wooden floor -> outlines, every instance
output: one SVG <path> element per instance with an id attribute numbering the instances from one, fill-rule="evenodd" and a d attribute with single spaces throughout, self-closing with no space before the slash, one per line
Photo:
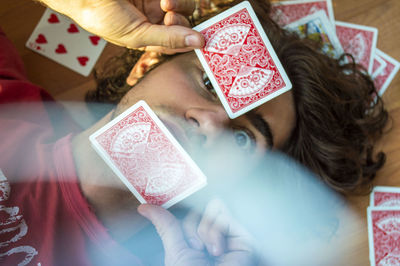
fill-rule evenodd
<path id="1" fill-rule="evenodd" d="M 30 0 L 0 0 L 0 25 L 17 48 L 24 61 L 30 80 L 48 90 L 56 99 L 64 101 L 82 101 L 86 91 L 94 87 L 92 76 L 86 78 L 25 48 L 25 43 L 39 20 L 45 8 L 39 4 Z M 400 61 L 400 0 L 332 0 L 334 7 L 335 16 L 336 20 L 376 27 L 379 31 L 378 48 Z M 344 243 L 340 244 L 342 249 L 341 254 L 331 265 L 368 265 L 368 239 L 366 213 L 366 209 L 369 204 L 369 196 L 349 198 L 347 206 L 352 212 L 356 219 L 343 215 L 340 221 L 337 241 L 345 239 Z M 392 128 L 385 136 L 380 143 L 380 148 L 387 153 L 387 163 L 379 173 L 375 185 L 394 186 L 400 186 L 400 74 L 398 74 L 386 92 L 383 98 L 392 118 Z M 107 58 L 119 52 L 121 48 L 108 44 L 96 66 L 101 66 Z"/>

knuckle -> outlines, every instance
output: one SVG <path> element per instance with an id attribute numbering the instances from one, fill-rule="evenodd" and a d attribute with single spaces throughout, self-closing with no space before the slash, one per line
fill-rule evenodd
<path id="1" fill-rule="evenodd" d="M 171 48 L 173 49 L 178 48 L 180 47 L 179 40 L 176 35 L 175 36 L 171 30 L 167 30 L 166 33 L 166 35 L 162 43 L 162 46 Z"/>

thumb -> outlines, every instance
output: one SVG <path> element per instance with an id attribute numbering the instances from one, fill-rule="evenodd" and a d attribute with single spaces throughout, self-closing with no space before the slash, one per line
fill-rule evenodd
<path id="1" fill-rule="evenodd" d="M 160 25 L 152 24 L 148 22 L 144 22 L 135 31 L 136 33 L 132 41 L 136 47 L 155 46 L 160 46 L 172 49 L 187 48 L 202 48 L 204 45 L 204 38 L 201 33 L 198 32 L 186 27 L 178 25 Z"/>
<path id="2" fill-rule="evenodd" d="M 150 220 L 155 227 L 163 243 L 166 255 L 171 256 L 182 253 L 181 251 L 188 248 L 181 226 L 179 222 L 170 212 L 159 206 L 147 204 L 143 204 L 138 207 L 138 212 L 143 216 Z"/>

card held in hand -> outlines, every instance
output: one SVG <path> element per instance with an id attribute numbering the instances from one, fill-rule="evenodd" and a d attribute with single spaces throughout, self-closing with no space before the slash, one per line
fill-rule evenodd
<path id="1" fill-rule="evenodd" d="M 206 178 L 202 172 L 181 146 L 144 101 L 140 101 L 90 136 L 91 144 L 96 151 L 141 203 L 153 204 L 168 208 L 206 185 Z"/>
<path id="2" fill-rule="evenodd" d="M 229 117 L 233 119 L 251 110 L 291 89 L 292 85 L 258 19 L 249 2 L 245 1 L 193 28 L 205 37 L 205 47 L 195 51 L 204 69 Z"/>

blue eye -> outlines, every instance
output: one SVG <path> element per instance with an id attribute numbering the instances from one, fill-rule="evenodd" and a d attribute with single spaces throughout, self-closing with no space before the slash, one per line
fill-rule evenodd
<path id="1" fill-rule="evenodd" d="M 238 146 L 242 149 L 247 150 L 254 148 L 255 144 L 254 138 L 252 134 L 249 133 L 244 130 L 236 129 L 233 134 L 234 134 L 234 138 L 237 145 Z"/>

